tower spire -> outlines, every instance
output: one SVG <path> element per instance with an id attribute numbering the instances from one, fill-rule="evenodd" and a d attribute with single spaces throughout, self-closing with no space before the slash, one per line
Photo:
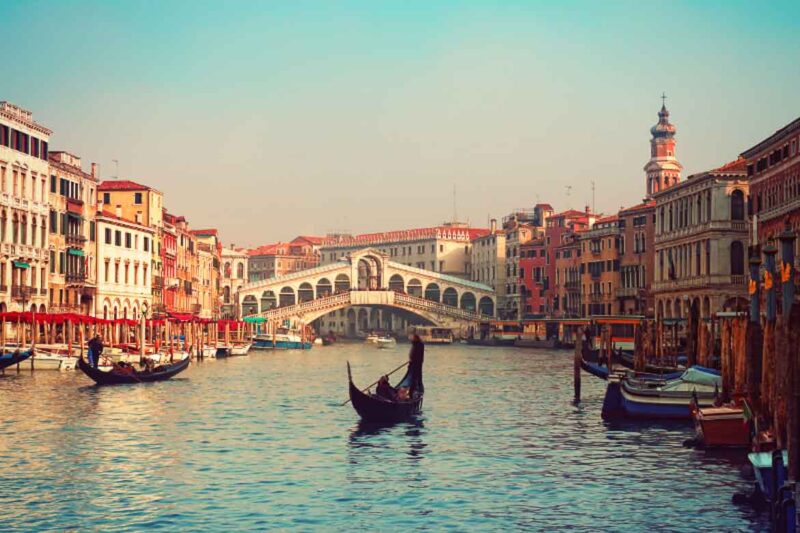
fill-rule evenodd
<path id="1" fill-rule="evenodd" d="M 666 93 L 662 91 L 662 107 L 658 113 L 658 123 L 651 128 L 651 153 L 650 160 L 644 168 L 646 175 L 646 198 L 650 199 L 652 195 L 662 190 L 677 184 L 680 179 L 681 165 L 677 160 L 675 150 L 676 142 L 675 138 L 676 128 L 670 121 L 670 115 L 665 104 L 667 98 Z"/>

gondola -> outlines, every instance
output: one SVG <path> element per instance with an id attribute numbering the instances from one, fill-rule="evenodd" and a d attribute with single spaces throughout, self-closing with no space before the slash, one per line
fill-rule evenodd
<path id="1" fill-rule="evenodd" d="M 363 421 L 373 423 L 386 423 L 407 420 L 420 413 L 423 401 L 423 394 L 419 394 L 416 398 L 406 401 L 392 401 L 374 396 L 363 392 L 353 384 L 349 361 L 347 365 L 349 385 L 349 394 L 352 405 Z M 399 382 L 395 388 L 403 387 L 411 380 L 408 371 L 403 379 Z"/>
<path id="2" fill-rule="evenodd" d="M 186 369 L 190 363 L 189 356 L 183 359 L 170 365 L 166 365 L 153 372 L 148 372 L 134 371 L 130 373 L 117 371 L 118 370 L 105 371 L 94 368 L 85 359 L 80 358 L 78 362 L 78 368 L 99 385 L 128 384 L 161 381 L 169 379 Z"/>
<path id="3" fill-rule="evenodd" d="M 8 352 L 0 355 L 0 370 L 13 365 L 17 364 L 30 358 L 34 350 L 31 349 L 23 351 Z"/>

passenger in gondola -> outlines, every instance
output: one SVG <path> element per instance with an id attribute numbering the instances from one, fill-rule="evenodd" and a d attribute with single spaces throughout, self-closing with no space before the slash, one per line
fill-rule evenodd
<path id="1" fill-rule="evenodd" d="M 95 337 L 90 340 L 88 344 L 90 364 L 95 370 L 98 366 L 101 355 L 102 355 L 104 346 L 103 347 L 102 337 L 99 335 L 95 335 Z"/>
<path id="2" fill-rule="evenodd" d="M 412 345 L 409 357 L 409 364 L 410 386 L 409 395 L 412 399 L 416 393 L 424 393 L 423 376 L 424 348 L 424 344 L 419 336 L 415 334 L 412 338 Z"/>
<path id="3" fill-rule="evenodd" d="M 384 375 L 379 380 L 377 386 L 376 392 L 377 396 L 385 399 L 393 401 L 395 400 L 396 392 L 394 388 L 390 385 L 389 381 L 388 376 Z"/>

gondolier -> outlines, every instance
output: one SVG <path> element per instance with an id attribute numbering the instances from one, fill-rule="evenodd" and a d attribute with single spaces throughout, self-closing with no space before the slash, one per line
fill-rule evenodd
<path id="1" fill-rule="evenodd" d="M 94 369 L 98 368 L 100 358 L 102 354 L 104 346 L 103 347 L 102 337 L 99 335 L 95 335 L 95 337 L 88 343 L 90 363 Z"/>
<path id="2" fill-rule="evenodd" d="M 415 334 L 412 338 L 412 346 L 409 355 L 410 397 L 413 398 L 415 393 L 424 394 L 423 376 L 424 350 L 424 344 L 419 336 Z"/>

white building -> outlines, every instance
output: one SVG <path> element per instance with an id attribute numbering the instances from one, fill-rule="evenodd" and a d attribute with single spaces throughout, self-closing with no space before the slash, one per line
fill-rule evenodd
<path id="1" fill-rule="evenodd" d="M 504 230 L 496 228 L 496 221 L 492 219 L 490 233 L 478 237 L 473 240 L 470 252 L 471 280 L 488 285 L 494 288 L 498 302 L 504 302 L 506 295 L 506 236 Z"/>
<path id="2" fill-rule="evenodd" d="M 141 224 L 124 219 L 107 211 L 96 215 L 97 239 L 97 277 L 96 316 L 104 318 L 127 318 L 138 319 L 142 311 L 148 314 L 152 304 L 151 275 L 150 268 L 155 230 Z"/>
<path id="3" fill-rule="evenodd" d="M 48 157 L 48 144 L 51 131 L 33 120 L 32 113 L 7 102 L 0 103 L 0 310 L 34 310 L 45 313 L 48 293 L 48 216 L 49 212 L 48 183 L 49 170 Z"/>
<path id="4" fill-rule="evenodd" d="M 238 295 L 240 288 L 248 282 L 248 254 L 246 250 L 236 248 L 232 246 L 229 248 L 223 248 L 221 253 L 222 271 L 220 281 L 221 309 L 221 313 L 224 318 L 238 318 Z"/>

